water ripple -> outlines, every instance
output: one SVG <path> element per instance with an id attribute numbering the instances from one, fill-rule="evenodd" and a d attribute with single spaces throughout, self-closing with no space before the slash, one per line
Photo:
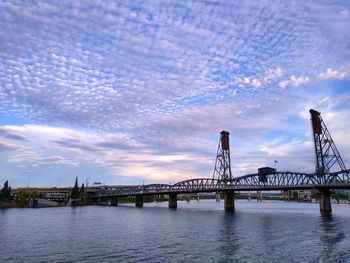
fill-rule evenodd
<path id="1" fill-rule="evenodd" d="M 1 262 L 154 262 L 306 262 L 350 262 L 350 223 L 350 210 L 348 206 L 333 206 L 333 216 L 326 217 L 320 216 L 317 204 L 302 204 L 278 202 L 260 202 L 236 201 L 236 213 L 228 214 L 223 211 L 223 203 L 212 201 L 189 202 L 179 202 L 177 211 L 168 209 L 166 203 L 145 204 L 144 209 L 138 209 L 131 206 L 105 207 L 92 206 L 88 207 L 43 209 L 8 209 L 0 211 L 0 231 L 1 241 L 5 240 L 0 247 Z"/>

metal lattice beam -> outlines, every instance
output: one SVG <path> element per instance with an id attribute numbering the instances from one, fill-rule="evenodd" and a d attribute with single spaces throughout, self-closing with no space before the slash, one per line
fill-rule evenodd
<path id="1" fill-rule="evenodd" d="M 229 182 L 223 182 L 223 181 L 211 178 L 202 178 L 182 181 L 173 185 L 161 184 L 142 185 L 130 186 L 110 186 L 100 190 L 90 196 L 91 198 L 112 197 L 135 195 L 153 195 L 175 193 L 179 194 L 184 193 L 214 192 L 221 191 L 245 191 L 268 190 L 304 189 L 350 189 L 350 170 L 345 170 L 327 174 L 325 182 L 316 174 L 311 174 L 291 172 L 280 172 L 266 175 L 267 180 L 262 183 L 259 179 L 259 174 L 251 174 L 235 178 Z"/>

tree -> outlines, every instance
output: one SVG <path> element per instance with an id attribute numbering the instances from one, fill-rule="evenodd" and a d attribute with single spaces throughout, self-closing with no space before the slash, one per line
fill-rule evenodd
<path id="1" fill-rule="evenodd" d="M 84 182 L 81 186 L 80 191 L 79 189 L 80 200 L 82 203 L 86 202 L 86 198 L 85 187 Z"/>
<path id="2" fill-rule="evenodd" d="M 22 206 L 27 206 L 30 199 L 37 199 L 39 198 L 39 194 L 38 191 L 30 191 L 20 190 L 17 196 L 17 202 Z"/>
<path id="3" fill-rule="evenodd" d="M 85 189 L 84 182 L 81 186 L 79 193 L 80 191 L 80 195 L 83 195 L 85 193 Z"/>
<path id="4" fill-rule="evenodd" d="M 33 191 L 30 193 L 30 197 L 34 199 L 38 199 L 39 198 L 39 194 L 38 191 Z"/>
<path id="5" fill-rule="evenodd" d="M 30 197 L 30 193 L 26 191 L 22 190 L 20 191 L 19 192 L 17 197 L 17 201 L 22 205 L 26 205 L 28 204 L 28 200 Z"/>
<path id="6" fill-rule="evenodd" d="M 1 191 L 0 200 L 6 201 L 10 201 L 11 199 L 11 187 L 9 187 L 8 182 L 8 180 L 6 180 L 4 184 L 4 186 Z"/>
<path id="7" fill-rule="evenodd" d="M 78 180 L 76 176 L 75 184 L 73 189 L 71 193 L 71 197 L 72 199 L 76 199 L 79 198 L 79 193 Z"/>

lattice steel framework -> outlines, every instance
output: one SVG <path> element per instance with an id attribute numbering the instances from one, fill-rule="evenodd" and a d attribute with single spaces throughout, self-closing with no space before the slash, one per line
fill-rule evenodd
<path id="1" fill-rule="evenodd" d="M 350 170 L 329 173 L 326 180 L 324 180 L 316 174 L 311 174 L 291 172 L 280 172 L 266 175 L 267 180 L 263 182 L 259 179 L 259 174 L 251 174 L 235 178 L 229 183 L 212 178 L 201 178 L 182 181 L 173 185 L 161 184 L 139 185 L 113 186 L 109 186 L 90 194 L 90 198 L 103 198 L 136 195 L 151 195 L 177 193 L 175 194 L 186 193 L 215 192 L 222 191 L 239 191 L 284 190 L 307 189 L 350 189 Z"/>
<path id="2" fill-rule="evenodd" d="M 229 132 L 223 130 L 220 134 L 220 138 L 218 146 L 217 154 L 213 175 L 213 179 L 218 179 L 218 181 L 226 182 L 230 182 L 233 179 L 231 171 L 230 156 L 229 136 Z"/>
<path id="3" fill-rule="evenodd" d="M 331 169 L 334 165 L 338 164 L 341 171 L 347 171 L 346 167 L 328 130 L 324 122 L 321 117 L 320 112 L 313 109 L 310 109 L 312 129 L 313 131 L 313 136 L 315 149 L 316 165 L 316 175 L 326 180 L 326 174 L 331 173 Z"/>

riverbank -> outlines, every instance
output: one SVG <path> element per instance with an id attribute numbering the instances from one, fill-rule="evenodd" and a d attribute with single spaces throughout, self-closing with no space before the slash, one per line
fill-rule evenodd
<path id="1" fill-rule="evenodd" d="M 6 202 L 0 201 L 0 209 L 5 208 L 21 208 L 28 207 L 24 204 L 22 204 L 18 202 L 13 200 L 14 201 L 8 202 Z"/>

